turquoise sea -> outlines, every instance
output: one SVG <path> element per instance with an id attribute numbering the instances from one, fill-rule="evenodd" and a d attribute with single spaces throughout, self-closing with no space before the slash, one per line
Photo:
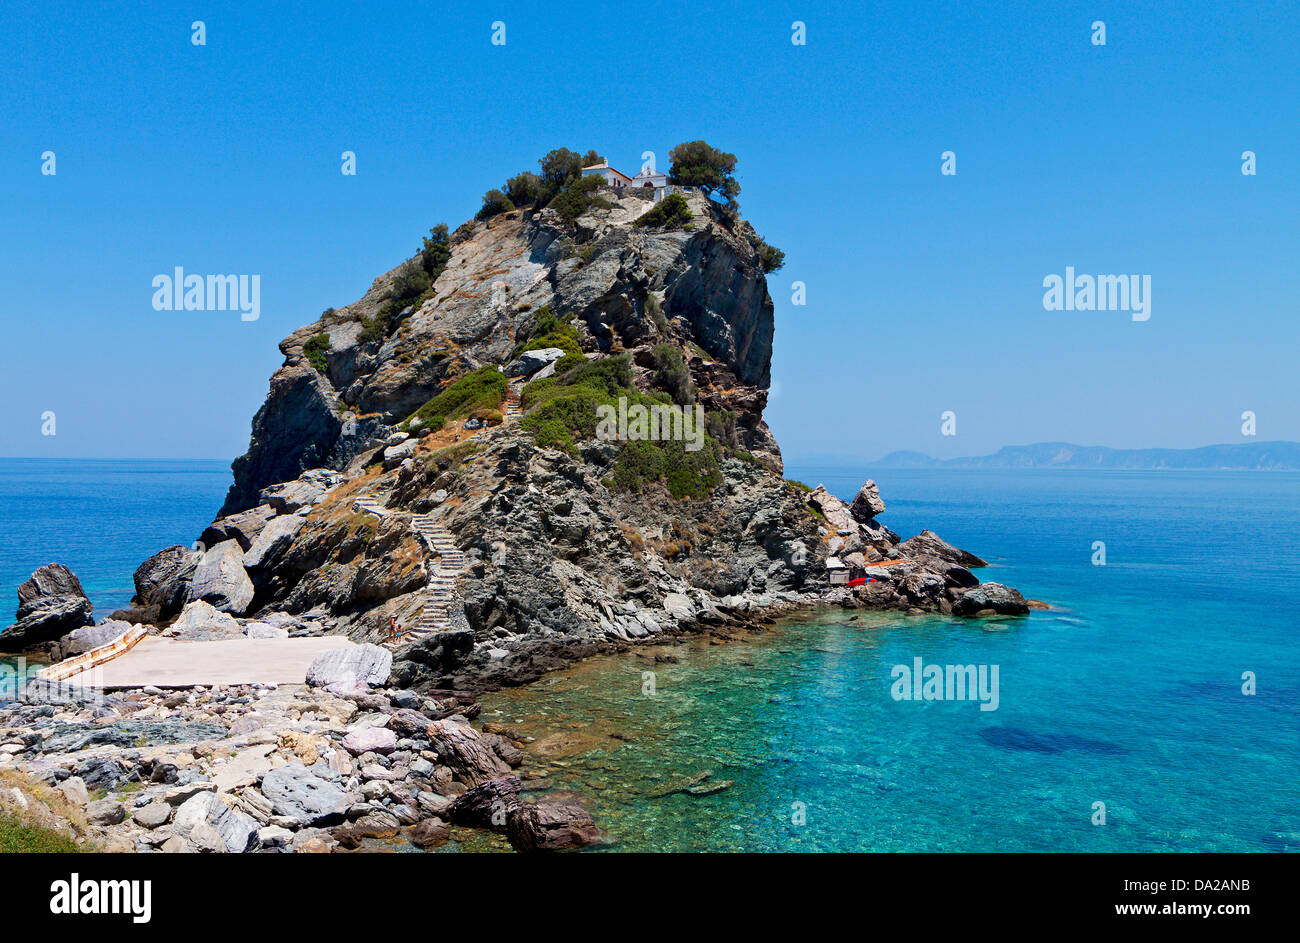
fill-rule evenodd
<path id="1" fill-rule="evenodd" d="M 529 747 L 554 784 L 588 796 L 597 818 L 623 850 L 1138 851 L 1300 851 L 1300 623 L 1294 606 L 1300 558 L 1300 473 L 1263 473 L 816 469 L 789 467 L 787 474 L 850 499 L 863 479 L 874 477 L 889 508 L 881 519 L 906 538 L 926 526 L 993 563 L 980 578 L 1007 582 L 1054 607 L 1022 619 L 981 622 L 829 611 L 787 622 L 744 641 L 717 646 L 700 639 L 681 646 L 598 659 L 485 700 L 484 719 L 512 723 L 536 739 Z M 63 462 L 0 460 L 0 604 L 17 607 L 16 586 L 39 564 L 58 559 L 77 571 L 101 618 L 128 601 L 134 566 L 165 544 L 193 541 L 221 502 L 230 474 L 222 462 Z M 981 712 L 975 702 L 894 701 L 890 669 L 918 657 L 928 664 L 998 665 L 999 709 Z M 1106 566 L 1093 566 L 1094 541 L 1105 541 Z M 1244 672 L 1256 676 L 1257 694 L 1242 694 Z M 1093 825 L 1098 803 L 1104 803 L 1106 825 Z"/>
<path id="2" fill-rule="evenodd" d="M 754 639 L 724 646 L 697 644 L 663 650 L 679 660 L 660 664 L 640 653 L 605 658 L 488 700 L 484 717 L 515 724 L 538 740 L 531 747 L 556 784 L 595 798 L 592 810 L 625 850 L 1028 851 L 1300 851 L 1300 624 L 1294 604 L 1300 561 L 1300 475 L 1289 473 L 887 470 L 831 471 L 792 467 L 786 473 L 850 499 L 864 478 L 874 477 L 889 508 L 882 519 L 906 538 L 926 526 L 993 563 L 980 577 L 1008 583 L 1054 607 L 1024 619 L 970 622 L 939 617 L 869 616 L 837 611 L 791 620 Z M 891 669 L 919 657 L 927 664 L 999 665 L 999 707 L 981 712 L 975 702 L 894 701 Z M 732 783 L 713 795 L 673 792 L 708 774 L 696 788 Z M 1094 542 L 1106 544 L 1106 566 L 1093 566 Z M 1257 694 L 1242 694 L 1244 672 L 1255 674 Z M 646 671 L 653 672 L 655 694 L 645 695 Z"/>

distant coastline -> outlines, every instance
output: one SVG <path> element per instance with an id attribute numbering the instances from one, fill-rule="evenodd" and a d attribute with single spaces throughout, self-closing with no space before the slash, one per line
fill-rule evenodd
<path id="1" fill-rule="evenodd" d="M 1300 443 L 1285 441 L 1213 445 L 1192 449 L 1117 449 L 1101 446 L 1083 446 L 1061 442 L 1049 442 L 1018 446 L 1006 446 L 991 455 L 945 459 L 937 459 L 917 451 L 894 451 L 870 465 L 879 468 L 1057 468 L 1135 470 L 1244 470 L 1259 471 L 1300 470 Z"/>

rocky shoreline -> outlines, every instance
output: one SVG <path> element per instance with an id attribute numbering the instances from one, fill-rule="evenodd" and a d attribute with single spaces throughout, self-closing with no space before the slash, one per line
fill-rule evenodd
<path id="1" fill-rule="evenodd" d="M 392 656 L 382 649 L 366 646 L 325 655 L 313 665 L 306 685 L 250 685 L 165 691 L 149 687 L 106 694 L 35 681 L 22 699 L 0 703 L 0 812 L 58 830 L 96 850 L 112 852 L 321 852 L 383 849 L 405 844 L 432 851 L 465 828 L 502 834 L 517 851 L 557 850 L 587 846 L 603 839 L 588 813 L 572 796 L 538 795 L 547 785 L 518 769 L 524 761 L 519 745 L 500 733 L 477 730 L 469 721 L 478 713 L 472 694 L 456 691 L 416 692 L 386 686 Z"/>

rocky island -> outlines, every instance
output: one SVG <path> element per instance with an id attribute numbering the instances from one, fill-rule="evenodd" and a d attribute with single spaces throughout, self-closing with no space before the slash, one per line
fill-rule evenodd
<path id="1" fill-rule="evenodd" d="M 483 211 L 459 228 L 435 227 L 414 256 L 377 278 L 363 296 L 290 334 L 221 512 L 194 544 L 165 547 L 136 570 L 133 604 L 97 627 L 74 575 L 46 566 L 21 588 L 18 621 L 0 635 L 0 649 L 75 656 L 135 626 L 179 640 L 344 636 L 358 643 L 341 671 L 315 662 L 304 686 L 263 685 L 69 694 L 65 688 L 0 705 L 0 766 L 34 775 L 71 804 L 86 811 L 87 836 L 129 850 L 330 850 L 400 834 L 425 847 L 445 841 L 450 823 L 500 832 L 518 849 L 577 847 L 602 839 L 590 817 L 572 797 L 523 798 L 544 787 L 529 779 L 510 731 L 473 727 L 475 692 L 529 681 L 582 657 L 695 632 L 733 633 L 798 608 L 828 605 L 974 616 L 1024 614 L 1028 604 L 1016 590 L 974 576 L 984 562 L 927 531 L 905 541 L 878 520 L 886 505 L 870 480 L 851 502 L 784 477 L 781 452 L 764 418 L 775 327 L 766 277 L 783 258 L 738 213 L 731 157 L 697 142 L 674 149 L 673 173 L 644 186 L 619 186 L 606 162 L 561 149 L 485 196 Z M 638 408 L 661 423 L 619 422 L 616 435 L 599 420 Z M 686 436 L 691 415 L 703 420 L 697 437 Z"/>

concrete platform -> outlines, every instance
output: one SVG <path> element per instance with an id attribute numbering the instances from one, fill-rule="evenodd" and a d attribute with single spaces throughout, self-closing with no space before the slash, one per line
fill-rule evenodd
<path id="1" fill-rule="evenodd" d="M 152 685 L 162 688 L 263 683 L 304 684 L 307 669 L 318 655 L 333 649 L 351 647 L 354 643 L 341 635 L 311 638 L 287 639 L 239 639 L 208 641 L 181 641 L 156 637 L 146 638 L 125 654 L 98 667 L 66 679 L 65 684 L 106 689 L 134 688 Z"/>

